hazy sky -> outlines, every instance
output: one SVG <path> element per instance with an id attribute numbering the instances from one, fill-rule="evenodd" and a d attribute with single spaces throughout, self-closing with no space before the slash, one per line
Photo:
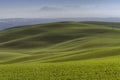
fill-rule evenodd
<path id="1" fill-rule="evenodd" d="M 102 18 L 109 17 L 120 17 L 120 0 L 0 0 L 0 19 L 3 18 L 70 18 L 87 17 L 98 17 Z"/>

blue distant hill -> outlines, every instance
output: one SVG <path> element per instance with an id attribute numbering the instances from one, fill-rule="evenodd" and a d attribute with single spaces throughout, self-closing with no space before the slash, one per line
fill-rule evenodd
<path id="1" fill-rule="evenodd" d="M 49 19 L 51 18 L 47 19 L 46 17 L 46 19 L 38 18 L 28 18 L 30 19 L 26 18 L 11 18 L 7 19 L 0 19 L 0 29 L 4 29 L 17 26 L 30 25 L 35 24 L 39 24 L 52 22 L 67 21 L 98 21 L 113 22 L 120 22 L 120 18 L 63 18 Z"/>

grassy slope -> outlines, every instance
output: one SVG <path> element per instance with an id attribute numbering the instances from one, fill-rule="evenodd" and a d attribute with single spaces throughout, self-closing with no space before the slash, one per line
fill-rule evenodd
<path id="1" fill-rule="evenodd" d="M 119 75 L 120 71 L 119 67 L 120 49 L 120 28 L 119 30 L 120 23 L 116 23 L 96 22 L 61 22 L 57 23 L 52 23 L 39 25 L 35 25 L 28 27 L 18 27 L 5 30 L 1 31 L 0 34 L 0 60 L 1 64 L 0 69 L 1 67 L 2 74 L 0 74 L 3 78 L 3 80 L 14 79 L 23 79 L 24 75 L 27 78 L 23 80 L 29 80 L 27 79 L 33 80 L 36 76 L 36 80 L 40 80 L 38 79 L 45 80 L 73 80 L 80 79 L 84 80 L 88 79 L 92 80 L 97 79 L 108 80 L 116 78 L 116 79 L 120 79 Z M 5 68 L 7 68 L 7 72 L 6 79 L 2 76 L 6 75 Z M 21 75 L 17 73 L 26 73 L 23 75 Z M 47 78 L 43 73 L 47 74 Z M 49 70 L 49 73 L 45 72 Z M 37 72 L 32 72 L 35 70 Z M 11 64 L 11 63 L 15 63 L 16 64 Z M 30 75 L 26 74 L 29 73 Z M 58 75 L 56 74 L 61 73 Z M 31 66 L 33 67 L 28 67 Z M 38 76 L 41 75 L 43 76 Z"/>
<path id="2" fill-rule="evenodd" d="M 80 60 L 87 59 L 112 56 L 119 55 L 119 47 L 120 41 L 119 34 L 120 36 L 120 31 L 118 27 L 113 29 L 112 29 L 110 25 L 112 23 L 98 22 L 62 22 L 58 23 L 54 23 L 38 25 L 34 25 L 29 27 L 18 27 L 5 30 L 1 31 L 0 38 L 0 47 L 2 51 L 0 52 L 5 51 L 11 53 L 11 58 L 13 51 L 21 54 L 22 56 L 23 54 L 26 56 L 20 57 L 14 57 L 9 59 L 6 63 L 12 63 L 28 61 L 34 61 L 47 62 L 65 61 Z M 114 55 L 113 52 L 116 52 Z M 119 26 L 117 22 L 116 24 Z M 99 25 L 102 24 L 104 25 Z M 108 25 L 110 26 L 106 26 L 107 25 Z"/>

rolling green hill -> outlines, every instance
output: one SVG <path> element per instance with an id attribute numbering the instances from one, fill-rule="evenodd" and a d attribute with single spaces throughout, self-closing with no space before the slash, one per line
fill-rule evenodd
<path id="1" fill-rule="evenodd" d="M 118 25 L 118 27 L 114 27 L 114 29 L 110 26 L 115 26 L 111 23 L 103 22 L 59 22 L 57 23 L 53 23 L 37 25 L 28 26 L 18 27 L 8 29 L 1 31 L 0 36 L 0 50 L 1 50 L 7 53 L 7 52 L 16 54 L 18 53 L 22 55 L 24 54 L 26 56 L 20 57 L 16 57 L 14 60 L 13 58 L 7 62 L 18 62 L 31 61 L 35 61 L 35 60 L 44 62 L 50 61 L 54 62 L 59 61 L 69 61 L 78 60 L 95 58 L 111 56 L 115 55 L 119 55 L 119 51 L 120 37 L 119 39 L 120 32 L 119 27 L 118 23 L 113 23 Z M 11 54 L 11 57 L 13 57 L 13 54 Z M 112 54 L 114 53 L 112 52 L 118 52 L 116 53 Z M 111 52 L 113 53 L 108 53 Z M 1 55 L 3 54 L 2 52 Z"/>
<path id="2" fill-rule="evenodd" d="M 4 69 L 3 70 L 0 74 L 0 76 L 4 76 L 5 72 L 4 73 L 6 67 L 8 67 L 7 78 L 2 77 L 2 80 L 7 80 L 12 79 L 17 80 L 18 78 L 21 80 L 23 76 L 28 76 L 28 74 L 22 75 L 22 77 L 18 76 L 15 76 L 15 75 L 19 73 L 19 71 L 14 74 L 14 77 L 10 75 L 9 71 L 13 72 L 14 73 L 14 68 L 15 70 L 19 69 L 23 72 L 20 73 L 26 73 L 30 71 L 30 76 L 25 78 L 24 80 L 33 80 L 34 76 L 35 77 L 37 78 L 34 80 L 39 80 L 41 77 L 41 80 L 82 80 L 115 80 L 120 79 L 119 73 L 120 73 L 119 63 L 120 59 L 120 23 L 106 22 L 57 22 L 55 23 L 41 24 L 28 26 L 24 26 L 11 28 L 0 31 L 0 62 L 1 64 L 0 69 Z M 46 73 L 49 78 L 45 78 L 45 75 L 42 73 Z M 43 72 L 47 70 L 51 73 Z M 37 77 L 41 74 L 41 75 L 44 75 L 40 77 Z M 50 78 L 50 74 L 52 75 L 52 78 Z M 70 73 L 66 70 L 69 69 Z M 38 72 L 38 75 L 34 75 L 32 74 L 37 74 Z M 63 71 L 59 71 L 59 70 L 59 69 Z M 32 71 L 36 71 L 35 73 Z M 87 70 L 85 69 L 90 68 Z M 58 75 L 56 74 L 61 73 Z"/>

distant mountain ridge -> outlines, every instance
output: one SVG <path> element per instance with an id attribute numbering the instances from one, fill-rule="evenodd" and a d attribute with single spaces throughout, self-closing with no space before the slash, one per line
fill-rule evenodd
<path id="1" fill-rule="evenodd" d="M 120 22 L 120 18 L 58 18 L 54 19 L 50 18 L 47 19 L 46 17 L 46 19 L 42 18 L 10 18 L 6 19 L 0 19 L 0 30 L 3 29 L 4 29 L 17 26 L 30 25 L 36 24 L 49 23 L 53 22 L 68 21 L 98 21 L 113 22 Z"/>

